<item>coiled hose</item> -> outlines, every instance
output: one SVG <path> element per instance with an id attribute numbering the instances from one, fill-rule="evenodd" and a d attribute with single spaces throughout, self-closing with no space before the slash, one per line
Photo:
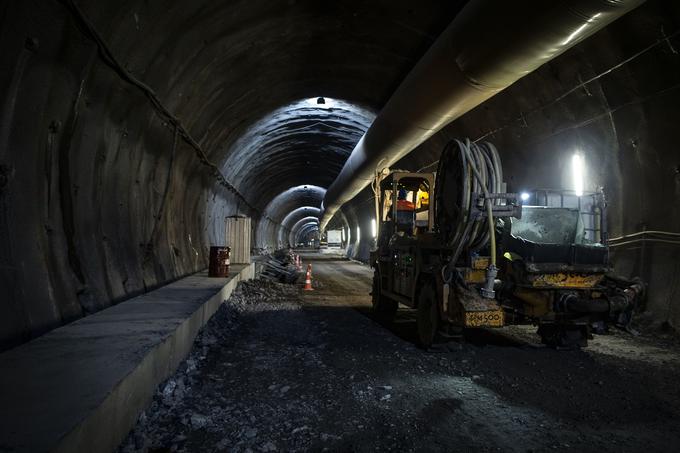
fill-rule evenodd
<path id="1" fill-rule="evenodd" d="M 500 158 L 496 149 L 491 143 L 472 143 L 467 138 L 465 142 L 454 140 L 448 143 L 442 153 L 438 166 L 435 193 L 437 216 L 436 228 L 442 236 L 446 245 L 454 249 L 450 262 L 453 267 L 462 251 L 475 252 L 490 242 L 490 251 L 491 265 L 495 268 L 496 261 L 495 224 L 492 214 L 492 206 L 501 201 L 489 199 L 489 194 L 502 192 L 502 184 L 503 178 Z M 473 203 L 477 203 L 477 197 L 480 193 L 484 195 L 487 218 L 472 215 Z"/>

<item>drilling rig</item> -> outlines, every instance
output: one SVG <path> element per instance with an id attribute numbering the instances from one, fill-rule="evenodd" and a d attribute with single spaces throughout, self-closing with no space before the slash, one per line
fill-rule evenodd
<path id="1" fill-rule="evenodd" d="M 606 204 L 602 191 L 577 195 L 567 191 L 543 190 L 521 195 L 506 192 L 499 153 L 492 144 L 453 140 L 443 149 L 436 173 L 411 172 L 385 169 L 377 173 L 373 185 L 376 196 L 377 246 L 370 258 L 374 273 L 372 292 L 373 311 L 387 322 L 394 317 L 399 304 L 417 309 L 418 340 L 425 349 L 443 337 L 460 337 L 465 329 L 498 328 L 511 324 L 535 324 L 543 343 L 558 348 L 584 347 L 594 328 L 599 334 L 611 322 L 623 327 L 629 325 L 633 310 L 645 292 L 641 281 L 631 281 L 611 275 L 606 229 Z"/>

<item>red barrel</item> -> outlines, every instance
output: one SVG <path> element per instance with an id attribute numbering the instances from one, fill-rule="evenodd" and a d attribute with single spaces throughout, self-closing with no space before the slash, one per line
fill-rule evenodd
<path id="1" fill-rule="evenodd" d="M 209 277 L 221 277 L 223 278 L 228 277 L 230 261 L 230 248 L 221 246 L 210 246 L 209 267 Z"/>

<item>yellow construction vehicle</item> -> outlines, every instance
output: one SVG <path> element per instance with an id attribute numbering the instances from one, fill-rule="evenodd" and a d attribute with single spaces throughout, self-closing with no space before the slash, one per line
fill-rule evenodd
<path id="1" fill-rule="evenodd" d="M 393 318 L 399 303 L 417 309 L 418 338 L 422 346 L 429 347 L 439 335 L 457 336 L 466 328 L 493 328 L 513 324 L 535 324 L 544 343 L 557 347 L 585 346 L 592 328 L 602 329 L 610 321 L 627 326 L 633 308 L 643 292 L 643 284 L 610 277 L 609 253 L 606 241 L 606 208 L 602 192 L 578 196 L 562 191 L 539 191 L 529 194 L 506 193 L 499 155 L 490 143 L 477 144 L 455 140 L 448 144 L 442 153 L 436 173 L 416 173 L 398 170 L 378 172 L 374 185 L 379 230 L 376 250 L 371 255 L 374 276 L 372 296 L 374 311 L 383 318 Z"/>

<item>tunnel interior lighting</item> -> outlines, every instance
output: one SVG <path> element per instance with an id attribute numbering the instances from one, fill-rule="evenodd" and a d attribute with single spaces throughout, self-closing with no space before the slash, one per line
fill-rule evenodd
<path id="1" fill-rule="evenodd" d="M 360 242 L 361 232 L 360 228 L 361 227 L 357 226 L 356 231 L 357 239 L 356 241 L 357 243 Z"/>
<path id="2" fill-rule="evenodd" d="M 305 99 L 308 106 L 317 108 L 322 109 L 329 109 L 335 107 L 336 102 L 332 98 L 322 97 L 316 97 L 312 98 Z"/>
<path id="3" fill-rule="evenodd" d="M 371 228 L 372 236 L 374 239 L 377 235 L 377 228 L 376 221 L 375 219 L 371 219 Z"/>
<path id="4" fill-rule="evenodd" d="M 597 20 L 603 13 L 596 13 L 583 24 L 571 33 L 562 43 L 562 45 L 567 45 L 573 40 L 581 36 L 583 31 L 591 24 Z"/>
<path id="5" fill-rule="evenodd" d="M 521 200 L 523 201 L 527 201 L 529 199 L 530 195 L 528 192 L 522 192 L 520 195 Z"/>
<path id="6" fill-rule="evenodd" d="M 577 153 L 572 156 L 572 164 L 573 186 L 576 196 L 582 196 L 584 188 L 584 173 L 585 171 L 583 158 L 581 154 Z"/>

